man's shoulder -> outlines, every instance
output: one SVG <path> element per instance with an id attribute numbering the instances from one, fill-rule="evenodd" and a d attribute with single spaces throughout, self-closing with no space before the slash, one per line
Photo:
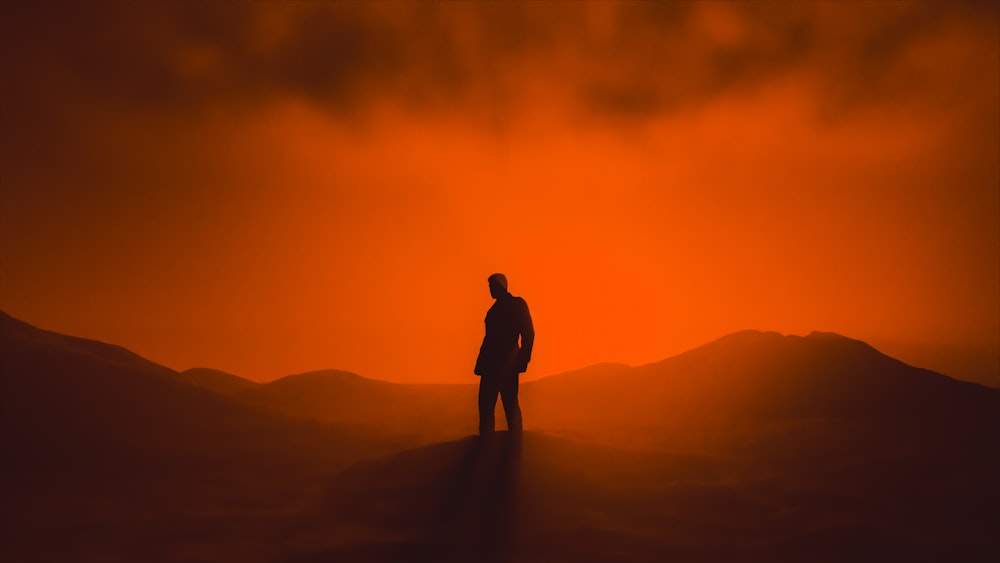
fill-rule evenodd
<path id="1" fill-rule="evenodd" d="M 527 304 L 524 298 L 508 294 L 505 298 L 498 299 L 491 308 L 501 308 L 506 310 L 515 309 L 527 309 Z"/>

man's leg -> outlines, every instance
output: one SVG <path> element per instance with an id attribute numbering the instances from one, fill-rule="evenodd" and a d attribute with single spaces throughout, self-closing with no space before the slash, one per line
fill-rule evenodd
<path id="1" fill-rule="evenodd" d="M 522 418 L 518 398 L 519 374 L 515 373 L 505 374 L 499 388 L 508 427 L 511 432 L 522 432 Z"/>
<path id="2" fill-rule="evenodd" d="M 493 433 L 495 426 L 495 407 L 499 390 L 497 384 L 498 377 L 493 374 L 480 376 L 480 381 L 478 401 L 479 411 L 479 430 L 480 434 Z"/>

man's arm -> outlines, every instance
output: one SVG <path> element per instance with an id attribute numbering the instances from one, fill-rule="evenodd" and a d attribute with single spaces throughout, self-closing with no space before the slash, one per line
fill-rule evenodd
<path id="1" fill-rule="evenodd" d="M 481 345 L 474 369 L 474 374 L 478 376 L 484 375 L 486 370 L 484 365 L 484 352 L 486 345 L 486 341 L 485 336 Z"/>
<path id="2" fill-rule="evenodd" d="M 520 310 L 519 319 L 520 349 L 518 354 L 517 371 L 519 373 L 526 371 L 527 366 L 531 359 L 532 352 L 535 334 L 531 317 L 528 307 L 524 299 L 519 299 Z"/>

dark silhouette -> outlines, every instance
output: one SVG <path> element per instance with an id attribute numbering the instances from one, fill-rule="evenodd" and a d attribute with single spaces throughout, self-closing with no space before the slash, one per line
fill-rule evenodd
<path id="1" fill-rule="evenodd" d="M 495 421 L 495 409 L 498 393 L 502 401 L 508 427 L 511 432 L 521 432 L 522 420 L 518 397 L 519 374 L 525 372 L 530 361 L 534 339 L 534 330 L 528 307 L 524 299 L 510 295 L 506 276 L 497 272 L 488 278 L 490 294 L 495 300 L 485 317 L 485 335 L 473 373 L 481 377 L 479 391 L 479 434 L 487 434 L 494 431 Z"/>

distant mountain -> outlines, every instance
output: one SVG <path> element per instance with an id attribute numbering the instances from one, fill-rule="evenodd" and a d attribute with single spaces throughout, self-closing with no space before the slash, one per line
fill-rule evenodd
<path id="1" fill-rule="evenodd" d="M 242 404 L 191 385 L 175 372 L 116 346 L 41 330 L 3 314 L 0 318 L 0 350 L 4 367 L 0 380 L 4 450 L 20 454 L 9 458 L 6 467 L 38 468 L 67 456 L 77 461 L 111 466 L 125 458 L 150 461 L 189 455 L 228 459 L 235 454 L 268 457 L 305 448 L 311 442 L 339 439 L 349 451 L 347 434 L 253 410 Z M 98 449 L 111 457 L 93 455 Z"/>
<path id="2" fill-rule="evenodd" d="M 1000 410 L 1000 391 L 960 381 L 926 370 L 915 368 L 884 355 L 862 342 L 831 333 L 813 333 L 804 337 L 749 331 L 733 334 L 661 362 L 633 368 L 601 367 L 545 378 L 522 386 L 526 421 L 534 420 L 537 428 L 637 429 L 670 426 L 684 427 L 825 417 L 870 418 L 921 425 L 944 420 L 950 425 L 962 420 L 969 424 L 987 424 Z"/>
<path id="3" fill-rule="evenodd" d="M 229 393 L 231 397 L 254 407 L 289 416 L 306 418 L 348 427 L 409 437 L 412 445 L 456 438 L 473 433 L 477 430 L 476 407 L 477 388 L 471 385 L 415 384 L 400 384 L 368 379 L 349 372 L 326 370 L 288 376 L 269 383 Z"/>
<path id="4" fill-rule="evenodd" d="M 663 379 L 684 380 L 685 390 L 693 395 L 726 397 L 723 402 L 764 417 L 844 416 L 927 416 L 932 413 L 949 413 L 957 403 L 966 408 L 991 408 L 1000 394 L 992 389 L 953 379 L 931 371 L 912 367 L 885 355 L 863 342 L 832 333 L 814 332 L 805 337 L 746 331 L 727 336 L 689 352 L 640 369 L 638 376 L 648 383 Z"/>
<path id="5" fill-rule="evenodd" d="M 154 363 L 122 347 L 93 340 L 65 335 L 37 328 L 0 311 L 0 333 L 6 365 L 7 359 L 11 361 L 28 356 L 41 359 L 45 352 L 56 349 L 61 358 L 68 361 L 77 360 L 82 362 L 99 363 L 153 376 L 170 378 L 176 374 L 173 370 Z"/>
<path id="6" fill-rule="evenodd" d="M 192 368 L 179 373 L 180 378 L 199 387 L 224 395 L 232 395 L 236 393 L 257 387 L 259 384 L 253 381 L 218 370 L 207 368 Z"/>
<path id="7" fill-rule="evenodd" d="M 885 424 L 925 426 L 944 419 L 951 428 L 961 422 L 970 427 L 993 423 L 999 411 L 1000 391 L 960 381 L 926 370 L 915 368 L 884 355 L 862 342 L 831 333 L 816 332 L 804 337 L 744 330 L 657 363 L 636 367 L 606 363 L 522 384 L 521 399 L 527 427 L 576 435 L 606 435 L 612 442 L 632 436 L 643 442 L 647 430 L 706 428 L 736 423 L 756 424 L 768 421 L 825 417 L 880 419 Z M 11 335 L 76 356 L 72 361 L 100 362 L 168 380 L 186 382 L 257 410 L 385 435 L 403 436 L 411 445 L 455 438 L 474 432 L 476 425 L 476 379 L 470 378 L 470 385 L 413 385 L 371 380 L 346 371 L 328 370 L 297 374 L 262 385 L 224 372 L 202 368 L 175 373 L 115 346 L 53 334 L 22 324 Z M 3 321 L 12 325 L 20 322 L 7 317 Z M 498 405 L 497 415 L 502 427 L 502 412 Z"/>

